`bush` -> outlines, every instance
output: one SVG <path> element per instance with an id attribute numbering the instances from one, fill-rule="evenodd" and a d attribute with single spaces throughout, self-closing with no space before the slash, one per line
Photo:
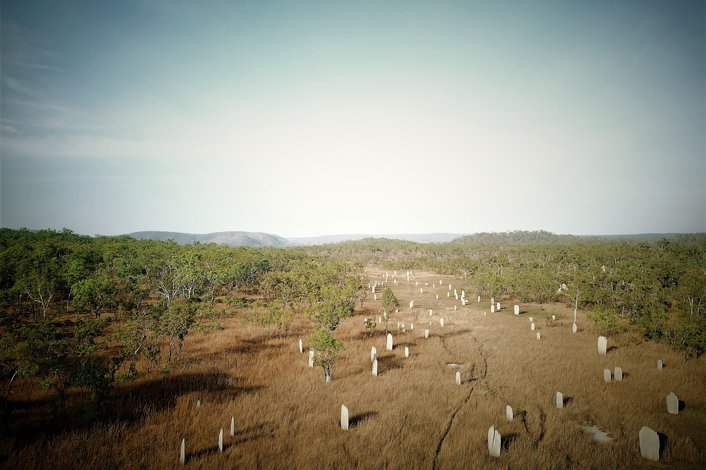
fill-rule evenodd
<path id="1" fill-rule="evenodd" d="M 587 315 L 589 319 L 593 321 L 599 333 L 603 335 L 617 334 L 623 332 L 626 328 L 620 321 L 617 313 L 606 309 L 597 309 Z"/>
<path id="2" fill-rule="evenodd" d="M 319 328 L 312 336 L 309 341 L 310 345 L 316 352 L 315 364 L 323 369 L 325 380 L 330 381 L 332 377 L 332 371 L 337 361 L 339 353 L 344 349 L 343 343 L 332 336 L 331 332 L 324 328 Z"/>
<path id="3" fill-rule="evenodd" d="M 648 340 L 660 340 L 664 335 L 666 320 L 666 315 L 664 311 L 653 312 L 643 314 L 638 320 L 637 323 L 639 326 L 643 337 Z"/>
<path id="4" fill-rule="evenodd" d="M 665 339 L 671 346 L 680 350 L 684 353 L 684 359 L 685 361 L 690 357 L 698 358 L 706 349 L 706 318 L 694 315 L 682 318 L 678 323 L 667 328 L 665 332 Z"/>

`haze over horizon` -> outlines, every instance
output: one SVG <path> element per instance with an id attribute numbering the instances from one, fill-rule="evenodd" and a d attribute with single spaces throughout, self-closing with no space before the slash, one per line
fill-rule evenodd
<path id="1" fill-rule="evenodd" d="M 288 2 L 129 0 L 123 2 L 4 0 L 1 5 L 2 83 L 0 99 L 0 226 L 14 228 L 69 228 L 79 233 L 113 235 L 141 231 L 204 233 L 235 230 L 270 233 L 288 237 L 342 234 L 464 233 L 541 229 L 561 234 L 596 235 L 706 231 L 706 7 L 703 1 L 490 2 L 426 1 L 385 2 Z"/>

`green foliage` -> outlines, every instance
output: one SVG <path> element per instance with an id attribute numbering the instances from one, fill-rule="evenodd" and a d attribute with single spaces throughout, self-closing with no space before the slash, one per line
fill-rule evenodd
<path id="1" fill-rule="evenodd" d="M 98 319 L 104 309 L 113 307 L 115 303 L 115 296 L 117 292 L 113 282 L 106 271 L 101 269 L 89 278 L 79 280 L 72 286 L 72 290 L 76 306 L 80 309 L 89 309 Z"/>
<path id="2" fill-rule="evenodd" d="M 82 361 L 72 373 L 71 382 L 73 386 L 86 389 L 90 392 L 89 396 L 96 410 L 104 400 L 109 396 L 114 380 L 114 368 L 98 358 L 94 357 L 88 357 Z"/>
<path id="3" fill-rule="evenodd" d="M 195 330 L 202 334 L 206 334 L 223 329 L 218 315 L 213 305 L 209 303 L 201 303 L 196 307 L 195 322 Z"/>
<path id="4" fill-rule="evenodd" d="M 18 324 L 12 325 L 5 324 L 6 329 L 0 331 L 0 376 L 5 384 L 3 398 L 4 407 L 1 411 L 2 422 L 6 424 L 9 416 L 9 401 L 15 379 L 19 377 L 29 377 L 39 373 L 41 366 L 39 352 L 42 345 L 32 333 L 31 329 L 26 328 Z"/>
<path id="5" fill-rule="evenodd" d="M 452 242 L 456 244 L 479 245 L 544 245 L 574 243 L 580 241 L 582 238 L 571 235 L 558 235 L 545 231 L 541 230 L 539 231 L 520 231 L 493 233 L 483 232 L 461 237 Z"/>
<path id="6" fill-rule="evenodd" d="M 177 355 L 181 353 L 183 346 L 183 342 L 186 336 L 195 322 L 196 309 L 193 303 L 185 298 L 177 298 L 165 308 L 159 310 L 159 320 L 158 324 L 159 332 L 168 338 L 168 344 L 169 350 L 168 363 L 171 363 L 174 352 L 174 340 L 178 341 Z"/>
<path id="7" fill-rule="evenodd" d="M 374 318 L 370 317 L 366 317 L 364 320 L 364 326 L 369 336 L 371 336 L 377 325 L 377 324 Z"/>
<path id="8" fill-rule="evenodd" d="M 271 328 L 273 332 L 280 336 L 287 336 L 289 328 L 294 317 L 294 311 L 290 309 L 279 299 L 274 299 L 267 307 L 261 308 L 256 308 L 251 310 L 247 320 Z"/>
<path id="9" fill-rule="evenodd" d="M 684 360 L 693 357 L 697 358 L 706 351 L 706 317 L 690 315 L 673 325 L 666 328 L 665 334 L 666 342 L 673 347 L 682 351 L 684 355 Z"/>
<path id="10" fill-rule="evenodd" d="M 594 309 L 587 315 L 590 320 L 594 322 L 600 335 L 610 335 L 619 333 L 625 331 L 625 326 L 620 322 L 616 313 L 612 311 L 604 309 Z"/>
<path id="11" fill-rule="evenodd" d="M 623 237 L 609 238 L 558 236 L 544 232 L 515 232 L 507 234 L 482 234 L 447 244 L 418 244 L 404 241 L 371 239 L 312 248 L 310 252 L 316 255 L 347 259 L 351 262 L 380 263 L 386 269 L 394 270 L 415 269 L 432 271 L 454 276 L 463 275 L 465 292 L 476 292 L 484 297 L 509 297 L 524 302 L 543 302 L 560 301 L 583 310 L 599 310 L 598 317 L 601 327 L 623 329 L 630 327 L 639 328 L 646 338 L 665 340 L 666 325 L 672 325 L 672 338 L 699 337 L 686 332 L 695 330 L 700 333 L 698 320 L 687 317 L 703 318 L 706 305 L 706 234 L 691 234 L 659 240 L 652 236 L 639 242 Z M 689 339 L 682 341 L 671 340 L 672 345 L 698 343 Z M 663 312 L 667 318 L 663 322 L 651 312 Z M 689 324 L 680 329 L 673 329 L 685 322 Z M 568 289 L 558 289 L 565 283 Z"/>
<path id="12" fill-rule="evenodd" d="M 381 299 L 383 310 L 389 314 L 393 313 L 400 305 L 399 301 L 394 294 L 392 290 L 387 286 L 382 293 Z"/>
<path id="13" fill-rule="evenodd" d="M 249 308 L 255 306 L 257 303 L 257 299 L 250 298 L 240 295 L 236 295 L 235 294 L 226 296 L 224 300 L 226 304 L 230 307 L 235 308 Z"/>
<path id="14" fill-rule="evenodd" d="M 392 270 L 423 269 L 464 278 L 464 290 L 488 297 L 508 296 L 523 302 L 562 302 L 589 311 L 601 333 L 619 332 L 628 327 L 638 329 L 645 339 L 664 341 L 684 352 L 685 358 L 701 355 L 705 349 L 706 236 L 698 234 L 639 243 L 618 239 L 614 241 L 558 236 L 544 232 L 516 232 L 509 234 L 486 234 L 447 244 L 424 244 L 384 239 L 370 239 L 303 249 L 231 248 L 214 244 L 189 246 L 120 237 L 84 237 L 68 231 L 37 231 L 0 229 L 0 376 L 5 382 L 5 396 L 9 397 L 16 377 L 32 377 L 55 392 L 55 410 L 60 414 L 67 392 L 73 387 L 90 391 L 87 412 L 93 413 L 110 389 L 114 370 L 125 365 L 128 377 L 136 377 L 139 359 L 146 359 L 148 373 L 163 367 L 166 371 L 192 329 L 206 333 L 221 327 L 215 305 L 220 297 L 231 307 L 251 310 L 257 321 L 285 336 L 294 317 L 308 315 L 321 337 L 317 361 L 329 378 L 342 344 L 333 338 L 333 332 L 368 295 L 361 278 L 356 275 L 366 263 L 373 262 Z M 398 305 L 384 290 L 382 307 L 391 314 Z M 163 365 L 161 346 L 168 344 L 169 358 Z M 376 323 L 370 318 L 365 329 L 372 332 Z M 85 312 L 90 316 L 64 315 Z"/>
<path id="15" fill-rule="evenodd" d="M 4 378 L 8 380 L 4 398 L 9 398 L 13 381 L 18 375 L 27 377 L 34 376 L 46 387 L 56 391 L 52 410 L 58 414 L 63 413 L 65 398 L 70 387 L 84 387 L 92 390 L 90 397 L 96 406 L 105 396 L 104 391 L 109 389 L 113 379 L 112 371 L 101 365 L 102 375 L 100 384 L 95 375 L 90 381 L 87 377 L 91 374 L 91 368 L 104 361 L 98 359 L 98 352 L 103 350 L 105 343 L 99 342 L 98 338 L 104 333 L 106 322 L 90 319 L 71 322 L 68 325 L 41 320 L 20 321 L 16 319 L 9 329 L 0 336 L 0 372 Z"/>
<path id="16" fill-rule="evenodd" d="M 270 272 L 262 276 L 260 283 L 260 291 L 269 308 L 266 315 L 260 317 L 260 321 L 269 324 L 279 324 L 284 330 L 295 315 L 304 313 L 313 320 L 316 326 L 325 328 L 331 331 L 335 330 L 342 320 L 353 313 L 356 301 L 360 300 L 363 289 L 361 279 L 351 274 L 349 267 L 341 263 L 326 263 L 313 260 L 294 259 L 286 265 L 285 270 Z"/>
<path id="17" fill-rule="evenodd" d="M 126 378 L 132 378 L 136 377 L 138 372 L 136 366 L 138 358 L 146 352 L 146 347 L 149 342 L 150 336 L 154 335 L 155 323 L 151 316 L 143 314 L 132 318 L 123 322 L 112 331 L 111 337 L 112 341 L 120 345 L 115 359 L 118 364 L 128 361 L 128 370 L 126 374 Z"/>
<path id="18" fill-rule="evenodd" d="M 342 342 L 333 337 L 332 332 L 326 328 L 318 328 L 309 340 L 310 346 L 316 351 L 315 364 L 323 369 L 325 380 L 328 381 L 332 379 L 332 371 L 337 361 L 339 353 L 345 348 Z"/>
<path id="19" fill-rule="evenodd" d="M 347 284 L 343 289 L 334 285 L 327 285 L 321 286 L 312 298 L 307 309 L 308 316 L 313 319 L 317 326 L 332 331 L 336 329 L 342 320 L 348 317 L 353 313 L 355 305 L 355 294 L 357 287 L 351 284 Z"/>
<path id="20" fill-rule="evenodd" d="M 650 311 L 642 315 L 639 319 L 637 323 L 642 333 L 643 337 L 647 340 L 659 340 L 663 338 L 667 327 L 668 315 L 663 311 Z"/>

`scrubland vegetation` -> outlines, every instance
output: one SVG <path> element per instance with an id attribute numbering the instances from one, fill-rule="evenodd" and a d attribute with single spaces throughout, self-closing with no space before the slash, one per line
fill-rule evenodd
<path id="1" fill-rule="evenodd" d="M 663 341 L 684 352 L 685 357 L 701 355 L 706 348 L 706 234 L 683 235 L 639 243 L 553 235 L 546 232 L 513 232 L 508 234 L 482 234 L 460 238 L 455 243 L 429 244 L 371 239 L 358 242 L 316 247 L 309 251 L 313 254 L 354 259 L 360 264 L 375 263 L 389 270 L 423 269 L 460 278 L 467 292 L 487 297 L 508 297 L 523 302 L 547 303 L 556 301 L 592 311 L 599 328 L 605 332 L 629 330 L 639 331 L 645 339 Z"/>
<path id="2" fill-rule="evenodd" d="M 186 439 L 187 466 L 249 468 L 484 468 L 495 465 L 529 468 L 633 467 L 645 464 L 637 449 L 637 431 L 645 424 L 667 436 L 662 465 L 698 469 L 706 459 L 706 371 L 702 354 L 706 345 L 706 238 L 702 235 L 643 242 L 555 239 L 543 233 L 514 233 L 511 238 L 477 237 L 436 245 L 373 239 L 302 249 L 256 249 L 133 240 L 125 237 L 82 237 L 69 232 L 0 230 L 0 373 L 3 379 L 0 463 L 23 468 L 75 467 L 164 468 L 178 466 L 180 439 Z M 492 424 L 503 434 L 503 453 L 499 459 L 489 458 L 484 437 Z M 686 405 L 678 416 L 667 415 L 663 398 L 673 390 Z M 612 443 L 595 443 L 580 427 L 594 424 L 610 433 Z M 602 381 L 603 369 L 617 366 L 626 371 L 624 382 L 607 384 Z M 343 402 L 351 409 L 352 429 L 346 433 L 338 428 L 338 410 Z M 607 334 L 611 350 L 606 357 L 596 355 L 596 335 Z M 554 391 L 562 391 L 571 401 L 564 411 L 553 408 Z M 466 293 L 471 305 L 461 306 L 448 292 L 448 284 Z M 377 346 L 380 377 L 370 374 L 370 346 Z M 539 342 L 529 331 L 527 316 L 533 316 L 543 337 Z M 395 350 L 384 351 L 386 329 L 395 336 Z M 223 455 L 216 448 L 220 428 L 227 431 Z M 306 366 L 309 346 L 316 350 L 315 371 Z M 504 405 L 515 407 L 515 421 L 504 422 Z M 504 304 L 501 313 L 489 313 L 490 297 Z M 388 281 L 373 298 L 367 283 Z M 578 313 L 579 333 L 571 335 L 574 308 Z M 515 302 L 523 307 L 519 318 L 508 311 Z M 231 415 L 236 420 L 235 436 L 228 436 Z M 454 384 L 454 371 L 461 370 L 462 386 Z M 661 357 L 668 366 L 659 372 L 654 365 Z M 299 353 L 298 340 L 305 342 L 304 354 Z M 411 358 L 400 352 L 407 345 Z M 403 275 L 413 269 L 411 282 Z"/>

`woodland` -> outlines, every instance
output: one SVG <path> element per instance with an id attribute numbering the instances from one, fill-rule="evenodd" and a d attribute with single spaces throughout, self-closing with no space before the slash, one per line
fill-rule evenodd
<path id="1" fill-rule="evenodd" d="M 357 314 L 372 295 L 365 270 L 369 265 L 402 278 L 407 271 L 429 271 L 452 277 L 466 295 L 536 304 L 563 304 L 566 308 L 585 312 L 599 334 L 628 334 L 636 342 L 665 344 L 687 361 L 698 361 L 706 346 L 706 234 L 677 235 L 645 241 L 593 239 L 554 235 L 547 232 L 517 232 L 469 236 L 444 244 L 424 244 L 379 238 L 302 248 L 234 248 L 213 244 L 178 245 L 174 242 L 138 240 L 127 237 L 90 237 L 64 231 L 37 231 L 2 229 L 0 233 L 0 365 L 1 461 L 33 441 L 37 426 L 54 435 L 137 410 L 116 410 L 115 386 L 138 380 L 160 380 L 179 366 L 184 346 L 192 336 L 208 337 L 222 330 L 225 323 L 236 319 L 241 328 L 257 328 L 268 338 L 292 338 L 293 326 L 305 324 L 308 345 L 316 351 L 315 361 L 325 381 L 336 380 L 336 365 L 347 345 L 336 330 L 348 318 Z M 390 315 L 401 304 L 388 288 L 381 297 L 386 333 Z M 25 408 L 34 389 L 41 395 L 29 420 Z M 365 330 L 377 329 L 374 317 L 365 317 Z"/>

